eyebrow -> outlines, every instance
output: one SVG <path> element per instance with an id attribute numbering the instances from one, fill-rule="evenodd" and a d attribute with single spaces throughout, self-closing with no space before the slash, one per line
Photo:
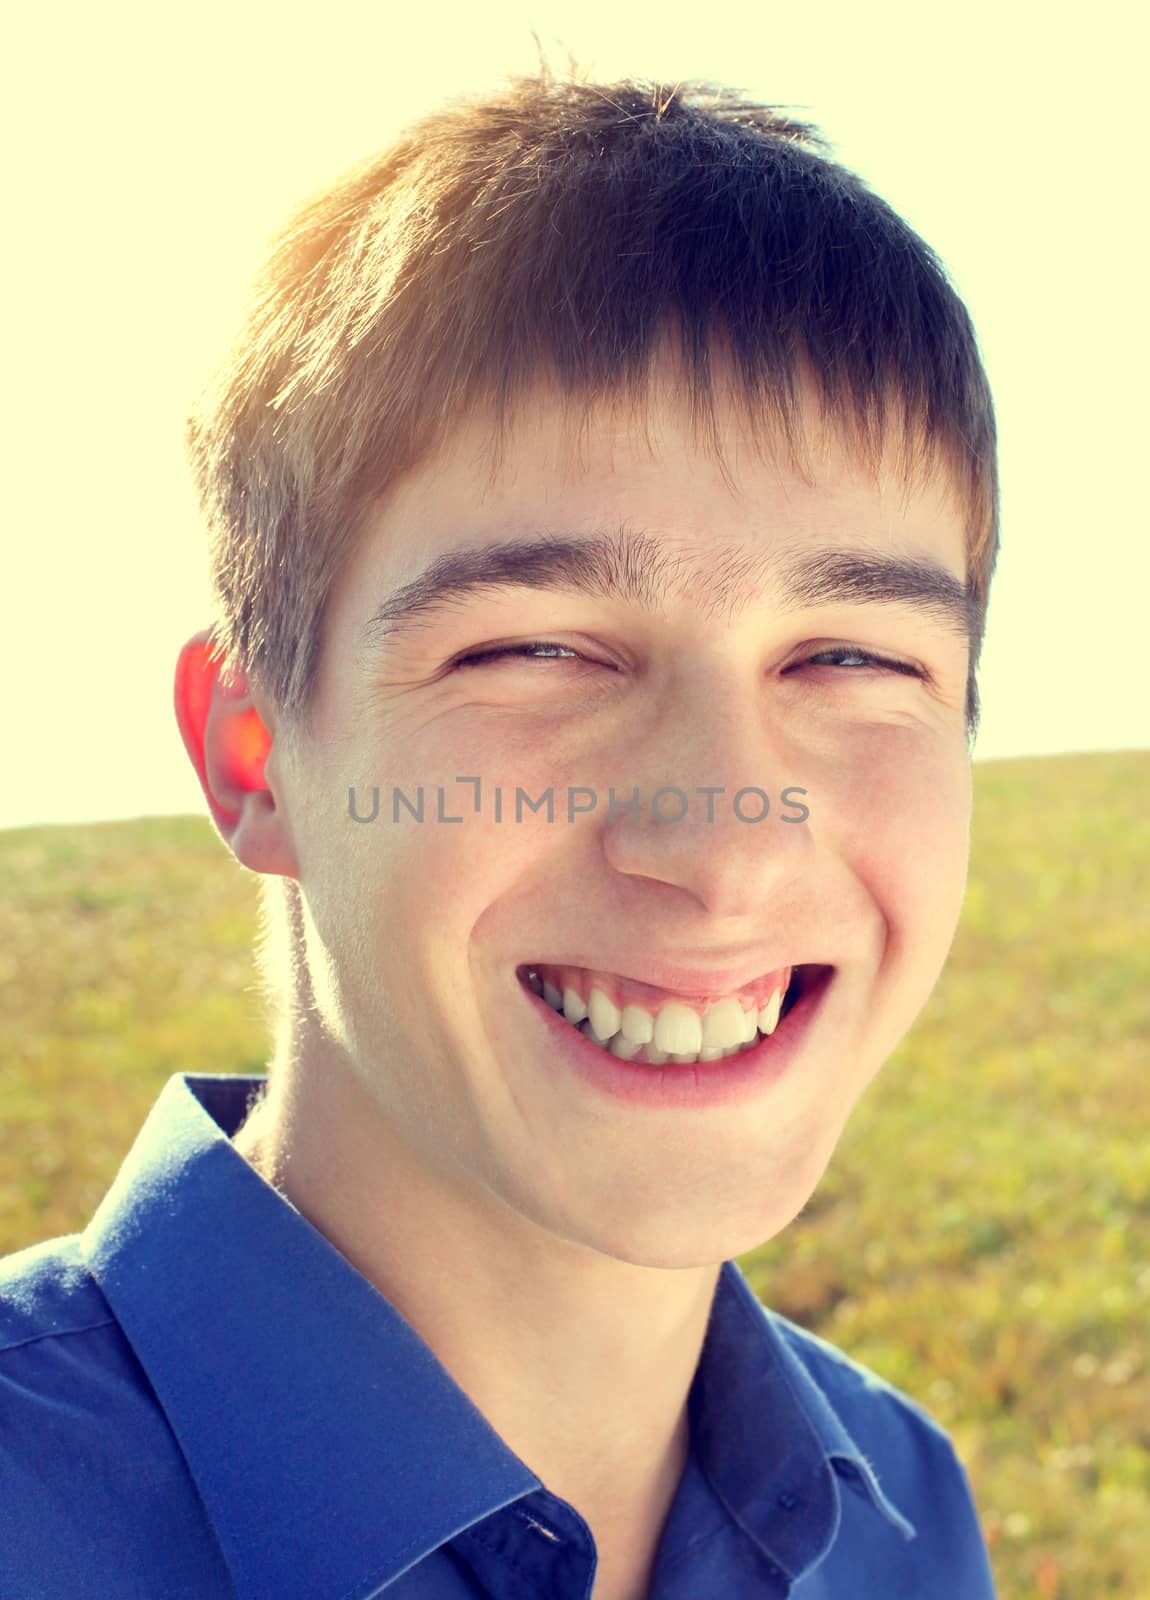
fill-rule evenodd
<path id="1" fill-rule="evenodd" d="M 456 608 L 463 608 L 488 593 L 511 587 L 615 600 L 656 612 L 671 595 L 692 590 L 715 610 L 727 604 L 736 613 L 750 603 L 751 587 L 768 577 L 777 590 L 783 615 L 822 605 L 898 605 L 923 613 L 974 648 L 980 631 L 977 602 L 951 570 L 927 555 L 901 556 L 844 546 L 814 551 L 776 548 L 756 556 L 730 547 L 703 556 L 707 570 L 647 535 L 608 533 L 575 536 L 545 533 L 454 550 L 435 559 L 418 577 L 400 587 L 371 614 L 363 630 L 363 648 L 373 654 Z"/>

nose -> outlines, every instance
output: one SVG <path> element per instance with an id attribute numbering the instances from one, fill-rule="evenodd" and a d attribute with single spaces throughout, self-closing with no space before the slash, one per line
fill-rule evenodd
<path id="1" fill-rule="evenodd" d="M 761 929 L 764 905 L 781 904 L 783 886 L 800 880 L 814 853 L 817 799 L 805 790 L 803 772 L 789 770 L 801 745 L 774 724 L 765 697 L 744 685 L 736 692 L 699 677 L 690 690 L 667 696 L 640 727 L 628 727 L 623 781 L 610 780 L 615 792 L 614 818 L 609 821 L 610 797 L 605 791 L 598 805 L 603 852 L 614 871 L 687 891 L 713 919 L 748 920 Z"/>

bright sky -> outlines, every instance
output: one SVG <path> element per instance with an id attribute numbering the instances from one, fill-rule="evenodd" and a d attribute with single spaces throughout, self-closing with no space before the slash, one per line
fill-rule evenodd
<path id="1" fill-rule="evenodd" d="M 1145 640 L 1150 543 L 1142 469 L 1147 422 L 1142 75 L 1147 42 L 1143 8 L 1096 2 L 1063 29 L 1056 6 L 971 0 L 956 11 L 917 0 L 674 8 L 577 0 L 518 10 L 496 4 L 413 7 L 331 0 L 323 7 L 199 0 L 194 10 L 147 6 L 20 7 L 8 24 L 4 397 L 6 619 L 0 642 L 5 773 L 0 789 L 0 826 L 207 811 L 172 715 L 172 676 L 179 645 L 208 621 L 205 549 L 182 452 L 182 418 L 222 351 L 269 237 L 303 197 L 388 140 L 423 108 L 534 67 L 533 26 L 558 73 L 569 50 L 598 77 L 705 78 L 796 109 L 939 251 L 972 314 L 997 402 L 1003 484 L 1003 536 L 980 678 L 984 720 L 975 758 L 1150 746 Z"/>

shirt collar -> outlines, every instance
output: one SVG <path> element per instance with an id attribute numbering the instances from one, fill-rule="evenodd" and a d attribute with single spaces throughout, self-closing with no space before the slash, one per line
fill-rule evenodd
<path id="1" fill-rule="evenodd" d="M 305 1600 L 375 1593 L 460 1531 L 545 1485 L 505 1443 L 405 1319 L 290 1202 L 263 1180 L 229 1143 L 262 1077 L 179 1074 L 170 1077 L 81 1239 L 81 1251 L 147 1376 L 188 1464 L 228 1562 L 239 1599 L 289 1592 Z M 764 1481 L 820 1501 L 827 1516 L 836 1485 L 825 1463 L 852 1462 L 860 1493 L 908 1538 L 916 1531 L 888 1500 L 841 1420 L 732 1261 L 723 1264 L 690 1403 L 700 1464 L 733 1516 L 766 1548 Z M 770 1547 L 775 1558 L 789 1564 L 776 1521 Z"/>
<path id="2" fill-rule="evenodd" d="M 723 1263 L 690 1402 L 692 1434 L 698 1461 L 727 1509 L 770 1558 L 796 1577 L 817 1562 L 833 1541 L 841 1515 L 840 1478 L 904 1537 L 914 1540 L 918 1531 L 881 1488 L 876 1473 L 796 1348 L 822 1346 L 822 1341 L 796 1327 L 762 1304 L 733 1260 Z M 832 1366 L 823 1370 L 856 1371 L 839 1351 L 826 1346 Z M 801 1506 L 804 1516 L 779 1520 L 777 1505 Z"/>

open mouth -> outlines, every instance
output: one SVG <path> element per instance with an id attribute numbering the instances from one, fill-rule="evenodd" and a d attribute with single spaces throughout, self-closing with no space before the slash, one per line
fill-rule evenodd
<path id="1" fill-rule="evenodd" d="M 777 990 L 769 1003 L 756 1008 L 754 1002 L 741 1006 L 733 997 L 719 1001 L 710 1008 L 692 1007 L 669 1000 L 655 1015 L 630 1005 L 621 1009 L 592 994 L 590 1009 L 585 995 L 568 986 L 561 992 L 552 980 L 559 973 L 543 964 L 526 962 L 515 969 L 520 984 L 549 1005 L 570 1026 L 611 1055 L 636 1065 L 667 1066 L 713 1062 L 750 1051 L 778 1032 L 796 1006 L 808 995 L 820 995 L 834 975 L 834 966 L 813 963 L 793 966 L 780 1001 Z"/>

